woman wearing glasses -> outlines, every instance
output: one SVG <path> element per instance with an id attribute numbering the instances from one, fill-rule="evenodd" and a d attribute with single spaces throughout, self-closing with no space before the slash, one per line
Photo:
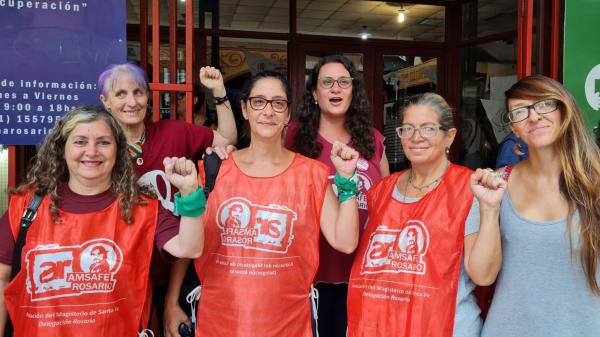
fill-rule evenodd
<path id="1" fill-rule="evenodd" d="M 498 237 L 498 221 L 494 207 L 499 202 L 504 182 L 490 171 L 479 170 L 475 174 L 469 169 L 450 163 L 448 158 L 449 150 L 457 131 L 453 123 L 452 109 L 440 95 L 429 93 L 410 100 L 400 114 L 401 126 L 396 129 L 404 151 L 411 164 L 410 168 L 383 179 L 368 192 L 369 222 L 361 238 L 350 276 L 348 304 L 348 337 L 378 336 L 479 337 L 481 329 L 480 312 L 473 294 L 475 284 L 486 285 L 492 283 L 500 266 L 500 245 Z M 473 193 L 469 187 L 471 180 L 474 185 Z"/>
<path id="2" fill-rule="evenodd" d="M 203 252 L 195 264 L 202 285 L 196 332 L 196 336 L 215 337 L 283 336 L 306 337 L 313 336 L 311 329 L 311 306 L 309 296 L 319 260 L 319 234 L 322 233 L 329 244 L 343 253 L 352 253 L 358 242 L 358 213 L 356 197 L 358 190 L 354 176 L 359 154 L 347 145 L 336 142 L 328 154 L 335 165 L 339 202 L 328 182 L 329 170 L 326 165 L 288 150 L 283 146 L 283 133 L 290 119 L 288 82 L 279 73 L 267 71 L 254 75 L 242 89 L 242 112 L 249 125 L 250 147 L 232 153 L 222 163 L 207 205 L 206 216 L 202 218 L 204 229 Z"/>
<path id="3" fill-rule="evenodd" d="M 506 167 L 505 174 L 508 178 L 508 186 L 499 210 L 502 245 L 502 269 L 498 277 L 494 298 L 482 332 L 482 336 L 531 336 L 536 337 L 561 336 L 600 336 L 600 270 L 598 266 L 600 249 L 600 153 L 585 125 L 581 111 L 572 95 L 558 82 L 543 76 L 536 75 L 522 79 L 506 92 L 511 130 L 529 147 L 529 158 L 512 167 Z"/>
<path id="4" fill-rule="evenodd" d="M 361 154 L 357 168 L 360 193 L 358 197 L 358 203 L 360 218 L 360 231 L 364 228 L 367 216 L 366 191 L 383 177 L 389 175 L 389 167 L 384 151 L 383 136 L 373 128 L 372 120 L 364 87 L 361 76 L 349 59 L 341 55 L 333 55 L 322 58 L 314 67 L 309 75 L 304 96 L 294 122 L 290 124 L 286 138 L 286 146 L 308 157 L 316 159 L 329 166 L 329 180 L 332 185 L 335 169 L 329 156 L 333 143 L 337 141 L 351 145 Z M 318 317 L 320 322 L 318 326 L 320 337 L 346 337 L 346 304 L 348 279 L 354 255 L 344 254 L 336 251 L 321 237 L 320 244 L 320 265 L 315 279 L 319 297 Z"/>

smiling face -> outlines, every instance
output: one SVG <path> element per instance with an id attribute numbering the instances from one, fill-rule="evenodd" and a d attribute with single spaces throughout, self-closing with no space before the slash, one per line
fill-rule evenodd
<path id="1" fill-rule="evenodd" d="M 251 135 L 251 139 L 255 139 L 255 137 L 264 138 L 274 138 L 281 139 L 285 127 L 288 123 L 290 119 L 289 107 L 284 111 L 280 112 L 273 110 L 273 103 L 277 106 L 276 102 L 267 103 L 263 109 L 257 109 L 251 105 L 251 98 L 262 98 L 268 100 L 288 100 L 283 84 L 280 80 L 272 77 L 265 77 L 256 81 L 249 94 L 250 99 L 246 102 L 242 102 L 241 106 L 244 118 L 248 120 L 250 127 Z"/>
<path id="2" fill-rule="evenodd" d="M 435 163 L 446 160 L 446 149 L 450 147 L 454 139 L 456 133 L 456 129 L 452 128 L 447 131 L 439 130 L 433 137 L 427 138 L 423 137 L 419 131 L 415 130 L 413 134 L 410 138 L 401 138 L 401 143 L 406 156 L 411 161 L 412 165 L 419 165 Z M 413 105 L 406 108 L 403 114 L 403 119 L 402 126 L 410 126 L 416 129 L 426 126 L 436 127 L 440 127 L 439 117 L 433 108 L 427 105 Z"/>
<path id="3" fill-rule="evenodd" d="M 64 152 L 64 156 L 69 174 L 69 187 L 76 192 L 84 190 L 92 186 L 108 188 L 111 184 L 111 176 L 113 168 L 115 164 L 117 148 L 115 139 L 110 127 L 104 120 L 99 119 L 91 122 L 79 123 L 71 132 L 66 141 Z"/>
<path id="4" fill-rule="evenodd" d="M 320 68 L 316 87 L 313 91 L 313 97 L 318 103 L 321 113 L 336 116 L 344 116 L 352 103 L 352 84 L 347 88 L 341 88 L 339 82 L 335 82 L 331 88 L 326 88 L 321 84 L 323 78 L 329 78 L 338 81 L 342 78 L 348 78 L 351 76 L 348 70 L 340 63 L 327 63 Z"/>
<path id="5" fill-rule="evenodd" d="M 101 94 L 100 98 L 103 103 L 105 108 L 114 116 L 122 127 L 135 127 L 143 124 L 147 112 L 148 98 L 148 93 L 142 85 L 136 81 L 134 76 L 130 72 L 121 71 L 115 75 L 112 86 L 109 91 L 107 96 Z"/>
<path id="6" fill-rule="evenodd" d="M 510 123 L 511 130 L 528 145 L 528 148 L 543 148 L 552 146 L 557 139 L 560 127 L 561 117 L 561 109 L 560 104 L 558 109 L 549 113 L 541 115 L 534 111 L 534 109 L 529 109 L 529 116 L 524 120 L 514 123 Z M 509 111 L 522 107 L 529 106 L 537 102 L 533 100 L 512 98 L 508 100 L 508 107 Z"/>

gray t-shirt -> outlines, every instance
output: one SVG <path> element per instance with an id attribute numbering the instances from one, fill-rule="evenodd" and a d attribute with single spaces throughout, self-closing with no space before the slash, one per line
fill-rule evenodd
<path id="1" fill-rule="evenodd" d="M 588 285 L 579 260 L 579 249 L 571 254 L 566 229 L 566 219 L 546 222 L 533 221 L 525 219 L 516 212 L 510 198 L 509 193 L 504 193 L 500 211 L 500 225 L 503 255 L 502 269 L 498 277 L 494 297 L 483 328 L 482 337 L 510 337 L 517 336 L 540 337 L 591 337 L 600 336 L 600 297 L 593 295 Z M 578 247 L 578 217 L 576 213 L 573 220 L 573 247 Z M 600 269 L 597 274 L 599 279 Z"/>
<path id="2" fill-rule="evenodd" d="M 466 272 L 464 266 L 464 256 L 463 256 L 459 278 L 456 302 L 456 307 L 453 337 L 479 337 L 482 325 L 480 314 L 480 310 L 473 292 L 476 286 L 472 281 Z M 479 231 L 480 220 L 479 203 L 475 197 L 465 223 L 465 236 L 473 234 Z M 396 186 L 394 189 L 392 197 L 397 200 L 408 203 L 417 202 L 421 198 L 412 198 L 406 197 L 400 193 Z"/>

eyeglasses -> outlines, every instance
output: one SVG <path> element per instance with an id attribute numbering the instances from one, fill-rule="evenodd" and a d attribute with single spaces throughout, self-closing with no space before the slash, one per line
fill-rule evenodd
<path id="1" fill-rule="evenodd" d="M 408 139 L 412 137 L 417 130 L 423 138 L 430 138 L 434 137 L 438 134 L 439 130 L 445 130 L 441 126 L 437 125 L 428 125 L 417 128 L 412 126 L 407 125 L 401 126 L 396 128 L 396 132 L 401 139 Z"/>
<path id="2" fill-rule="evenodd" d="M 349 88 L 352 84 L 353 78 L 344 76 L 342 77 L 341 77 L 336 80 L 331 77 L 322 77 L 318 79 L 319 83 L 323 88 L 328 89 L 332 88 L 335 83 L 336 82 L 337 82 L 339 87 L 344 89 Z"/>
<path id="3" fill-rule="evenodd" d="M 272 109 L 276 112 L 282 113 L 288 110 L 289 103 L 286 99 L 277 99 L 269 100 L 262 97 L 249 97 L 248 100 L 252 108 L 256 110 L 262 110 L 266 108 L 267 104 L 271 104 Z"/>
<path id="4" fill-rule="evenodd" d="M 528 118 L 531 109 L 533 109 L 536 113 L 541 115 L 550 113 L 556 111 L 558 108 L 558 101 L 554 99 L 547 99 L 540 101 L 536 102 L 530 105 L 516 108 L 508 112 L 508 117 L 511 122 L 516 123 L 524 120 Z"/>

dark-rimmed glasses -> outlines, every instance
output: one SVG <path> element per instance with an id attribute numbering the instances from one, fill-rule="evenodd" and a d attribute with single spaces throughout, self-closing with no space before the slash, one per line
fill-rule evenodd
<path id="1" fill-rule="evenodd" d="M 534 103 L 530 105 L 516 108 L 508 112 L 508 117 L 511 122 L 515 123 L 520 122 L 528 118 L 532 108 L 537 114 L 541 115 L 551 113 L 558 109 L 558 101 L 554 99 L 546 99 Z"/>
<path id="2" fill-rule="evenodd" d="M 255 110 L 262 110 L 266 108 L 267 104 L 270 104 L 273 110 L 273 111 L 281 113 L 287 111 L 289 104 L 288 100 L 282 99 L 274 99 L 270 100 L 262 97 L 249 97 L 248 100 L 251 107 Z"/>
<path id="3" fill-rule="evenodd" d="M 401 139 L 408 139 L 412 137 L 417 130 L 423 138 L 431 138 L 436 136 L 440 130 L 445 130 L 439 125 L 427 125 L 416 128 L 412 126 L 408 125 L 404 125 L 396 128 L 396 132 Z"/>
<path id="4" fill-rule="evenodd" d="M 335 83 L 337 82 L 339 87 L 344 89 L 349 88 L 352 84 L 353 78 L 344 76 L 340 77 L 336 80 L 331 77 L 322 77 L 318 79 L 319 84 L 320 84 L 322 88 L 328 89 L 332 88 Z"/>

